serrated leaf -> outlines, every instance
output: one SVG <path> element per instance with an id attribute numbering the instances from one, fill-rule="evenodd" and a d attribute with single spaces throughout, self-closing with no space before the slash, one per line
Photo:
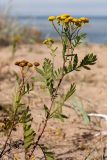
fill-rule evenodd
<path id="1" fill-rule="evenodd" d="M 34 131 L 30 130 L 32 131 L 25 131 L 24 134 L 24 145 L 25 149 L 29 149 L 32 145 L 34 141 L 34 135 L 35 137 Z M 26 136 L 25 137 L 25 135 L 26 135 Z"/>
<path id="2" fill-rule="evenodd" d="M 25 131 L 30 130 L 31 126 L 31 124 L 28 124 L 24 126 L 24 129 Z"/>
<path id="3" fill-rule="evenodd" d="M 53 86 L 53 80 L 54 76 L 53 71 L 53 65 L 51 61 L 51 60 L 45 58 L 43 65 L 43 69 L 45 82 L 48 89 L 51 95 L 52 95 L 54 89 Z"/>
<path id="4" fill-rule="evenodd" d="M 62 72 L 62 68 L 58 68 L 58 69 L 54 71 L 53 76 L 54 76 L 54 80 L 57 80 L 61 78 Z"/>
<path id="5" fill-rule="evenodd" d="M 96 55 L 93 55 L 93 53 L 86 55 L 81 62 L 79 66 L 80 67 L 84 67 L 84 68 L 89 70 L 89 68 L 90 70 L 89 65 L 94 65 L 95 64 L 97 59 Z"/>
<path id="6" fill-rule="evenodd" d="M 24 138 L 30 137 L 30 136 L 34 135 L 34 133 L 33 129 L 29 128 L 29 129 L 25 131 L 24 136 Z"/>
<path id="7" fill-rule="evenodd" d="M 33 119 L 31 114 L 30 111 L 29 107 L 28 107 L 24 109 L 23 110 L 23 111 L 21 119 L 21 123 L 23 123 L 24 138 L 24 145 L 25 151 L 26 149 L 28 153 L 28 149 L 29 150 L 31 146 L 33 147 L 35 135 L 34 129 L 33 131 L 31 124 L 32 120 Z"/>
<path id="8" fill-rule="evenodd" d="M 27 143 L 29 142 L 25 143 L 24 141 L 24 147 L 27 151 L 32 145 L 32 143 Z"/>
<path id="9" fill-rule="evenodd" d="M 75 36 L 74 40 L 73 41 L 73 46 L 74 48 L 78 46 L 80 44 L 81 44 L 82 41 L 85 37 L 86 39 L 86 34 L 84 33 L 80 33 L 79 35 Z"/>
<path id="10" fill-rule="evenodd" d="M 71 86 L 69 90 L 65 96 L 64 101 L 68 100 L 73 94 L 75 92 L 76 88 L 75 84 L 71 84 Z"/>

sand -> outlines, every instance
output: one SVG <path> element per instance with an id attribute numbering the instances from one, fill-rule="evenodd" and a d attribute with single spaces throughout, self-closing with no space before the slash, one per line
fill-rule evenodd
<path id="1" fill-rule="evenodd" d="M 102 138 L 101 142 L 101 136 L 95 137 L 96 133 L 107 130 L 106 122 L 97 118 L 92 118 L 90 125 L 86 126 L 83 121 L 82 117 L 77 115 L 71 106 L 71 102 L 69 102 L 68 105 L 63 108 L 64 113 L 69 117 L 65 122 L 61 122 L 58 120 L 52 120 L 49 122 L 42 139 L 41 138 L 41 143 L 45 142 L 55 153 L 56 157 L 55 159 L 60 160 L 85 160 L 89 153 L 92 152 L 93 160 L 95 158 L 100 160 L 101 156 L 99 159 L 98 155 L 103 154 L 103 150 L 106 146 L 106 136 Z M 76 91 L 75 96 L 78 96 L 83 105 L 86 112 L 89 113 L 98 113 L 107 115 L 107 45 L 91 44 L 93 45 L 82 45 L 77 48 L 75 52 L 80 56 L 80 60 L 86 53 L 92 53 L 96 54 L 98 59 L 96 64 L 92 67 L 90 71 L 84 70 L 84 69 L 80 72 L 74 72 L 65 78 L 62 87 L 62 91 L 64 91 L 69 87 L 70 83 L 75 82 L 76 84 Z M 16 54 L 14 59 L 10 59 L 11 57 L 11 47 L 4 48 L 0 48 L 0 102 L 1 114 L 2 112 L 2 108 L 8 108 L 11 106 L 15 88 L 15 76 L 14 72 L 19 72 L 18 66 L 13 65 L 15 61 L 24 59 L 28 60 L 32 62 L 37 61 L 42 65 L 44 58 L 50 57 L 49 50 L 44 45 L 40 44 L 36 44 L 34 45 L 20 46 L 17 50 Z M 34 120 L 33 126 L 36 132 L 38 128 L 39 124 L 42 120 L 43 112 L 44 114 L 43 107 L 43 103 L 49 102 L 49 98 L 48 94 L 44 93 L 44 92 L 39 85 L 39 83 L 35 83 L 35 90 L 29 95 L 25 99 L 26 103 L 29 104 L 31 109 Z M 56 52 L 55 65 L 57 67 L 62 65 L 61 57 L 61 45 L 57 43 L 58 48 Z M 21 137 L 21 131 L 15 132 L 15 137 Z M 36 75 L 36 73 L 33 74 Z"/>

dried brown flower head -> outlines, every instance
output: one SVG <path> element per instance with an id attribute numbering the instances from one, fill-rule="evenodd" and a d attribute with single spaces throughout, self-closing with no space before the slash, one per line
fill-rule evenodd
<path id="1" fill-rule="evenodd" d="M 40 65 L 38 62 L 34 62 L 34 66 L 36 67 Z"/>

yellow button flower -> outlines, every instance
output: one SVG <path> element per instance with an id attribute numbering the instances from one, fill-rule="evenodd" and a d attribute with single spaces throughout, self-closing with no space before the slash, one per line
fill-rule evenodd
<path id="1" fill-rule="evenodd" d="M 54 42 L 55 41 L 51 38 L 49 38 L 45 40 L 44 39 L 43 44 L 49 45 L 47 44 L 53 44 Z"/>
<path id="2" fill-rule="evenodd" d="M 69 22 L 72 22 L 73 18 L 73 16 L 72 18 L 71 16 L 67 18 Z"/>
<path id="3" fill-rule="evenodd" d="M 67 18 L 65 16 L 61 16 L 60 20 L 65 20 Z"/>
<path id="4" fill-rule="evenodd" d="M 56 19 L 61 20 L 61 16 L 60 15 L 56 17 Z"/>
<path id="5" fill-rule="evenodd" d="M 68 14 L 63 14 L 62 16 L 66 17 L 67 18 L 71 16 Z"/>
<path id="6" fill-rule="evenodd" d="M 81 25 L 81 20 L 77 18 L 73 18 L 72 21 L 76 26 L 80 27 Z"/>
<path id="7" fill-rule="evenodd" d="M 53 21 L 57 18 L 54 16 L 49 16 L 48 19 L 49 21 Z"/>
<path id="8" fill-rule="evenodd" d="M 72 20 L 75 24 L 76 22 L 77 24 L 78 20 L 77 18 L 73 18 Z"/>
<path id="9" fill-rule="evenodd" d="M 85 17 L 81 17 L 80 20 L 80 21 L 84 23 L 88 23 L 89 21 L 89 19 Z"/>
<path id="10" fill-rule="evenodd" d="M 69 23 L 69 19 L 67 17 L 64 21 L 64 23 L 68 24 Z"/>

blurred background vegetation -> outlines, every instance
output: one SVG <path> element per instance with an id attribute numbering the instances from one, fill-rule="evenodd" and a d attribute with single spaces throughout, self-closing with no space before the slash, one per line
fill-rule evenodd
<path id="1" fill-rule="evenodd" d="M 51 37 L 58 39 L 58 35 L 53 30 L 50 24 L 49 22 L 48 24 L 47 17 L 50 15 L 55 15 L 68 12 L 69 13 L 74 16 L 80 17 L 81 16 L 86 16 L 90 19 L 90 23 L 84 27 L 83 31 L 87 33 L 88 37 L 85 41 L 85 42 L 90 43 L 107 43 L 107 8 L 107 4 L 106 0 L 99 1 L 95 0 L 91 0 L 88 2 L 84 0 L 79 1 L 79 0 L 66 1 L 66 0 L 57 1 L 57 0 L 52 1 L 48 0 L 42 1 L 44 0 L 34 0 L 36 1 L 30 0 L 22 0 L 24 1 L 16 0 L 0 0 L 0 45 L 7 45 L 11 44 L 11 40 L 13 36 L 18 35 L 22 36 L 21 37 L 21 43 L 34 43 L 50 36 Z"/>

